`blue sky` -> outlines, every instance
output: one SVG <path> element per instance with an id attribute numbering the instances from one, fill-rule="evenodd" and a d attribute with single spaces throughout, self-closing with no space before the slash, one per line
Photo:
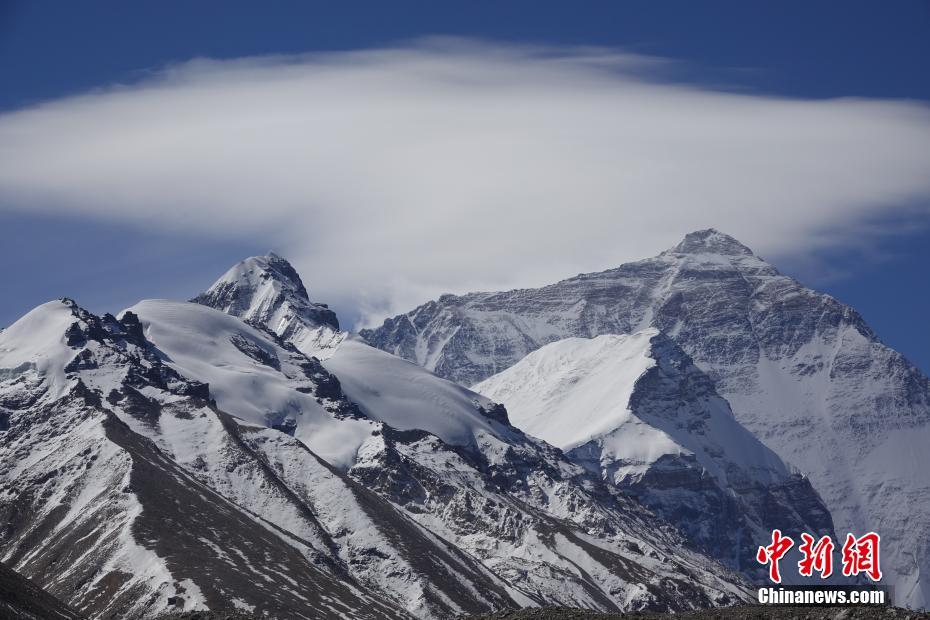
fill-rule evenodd
<path id="1" fill-rule="evenodd" d="M 503 45 L 528 44 L 550 48 L 600 47 L 671 61 L 656 69 L 662 80 L 714 91 L 760 96 L 759 100 L 825 101 L 848 97 L 930 103 L 930 2 L 598 2 L 566 3 L 531 2 L 251 3 L 225 2 L 94 3 L 90 5 L 33 1 L 0 3 L 0 111 L 9 113 L 77 94 L 144 82 L 161 68 L 197 58 L 230 59 L 268 55 L 383 49 L 427 36 L 450 35 Z M 0 309 L 0 325 L 8 324 L 34 305 L 65 294 L 96 311 L 116 311 L 144 297 L 187 298 L 205 287 L 226 267 L 245 255 L 299 247 L 299 243 L 247 223 L 208 234 L 199 225 L 160 227 L 149 218 L 123 218 L 90 209 L 67 211 L 48 204 L 24 206 L 4 197 L 0 207 L 3 236 L 0 257 L 7 269 Z M 902 209 L 873 212 L 839 242 L 818 246 L 776 244 L 758 235 L 744 241 L 772 253 L 781 270 L 858 308 L 884 340 L 930 371 L 930 294 L 926 285 L 930 248 L 926 198 L 901 197 Z M 568 276 L 583 268 L 606 268 L 626 254 L 605 252 L 579 264 L 553 265 L 548 272 Z M 486 282 L 464 277 L 445 283 L 426 273 L 420 291 L 480 286 Z M 361 312 L 350 294 L 330 286 L 344 323 L 351 323 Z M 333 266 L 308 257 L 300 267 L 312 291 L 318 278 L 306 269 L 333 270 Z M 544 275 L 526 273 L 526 284 L 536 284 Z M 333 259 L 341 266 L 352 263 L 352 255 Z M 726 220 L 706 222 L 727 231 Z M 818 223 L 820 236 L 830 224 Z"/>

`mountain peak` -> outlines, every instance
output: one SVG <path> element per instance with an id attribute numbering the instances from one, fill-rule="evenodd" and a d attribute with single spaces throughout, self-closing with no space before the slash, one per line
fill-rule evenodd
<path id="1" fill-rule="evenodd" d="M 320 356 L 341 340 L 338 320 L 335 313 L 325 304 L 311 302 L 308 292 L 296 270 L 287 260 L 272 251 L 265 255 L 249 257 L 233 266 L 205 292 L 191 300 L 240 318 L 251 324 L 265 328 L 283 338 L 290 337 L 301 350 L 309 354 Z"/>
<path id="2" fill-rule="evenodd" d="M 696 231 L 687 234 L 682 241 L 666 252 L 676 254 L 711 254 L 735 256 L 754 256 L 752 250 L 731 236 L 712 228 Z"/>
<path id="3" fill-rule="evenodd" d="M 269 280 L 278 282 L 287 290 L 309 302 L 309 295 L 298 273 L 288 261 L 279 255 L 270 251 L 266 255 L 247 258 L 239 264 L 248 269 L 257 271 L 263 280 Z"/>
<path id="4" fill-rule="evenodd" d="M 265 255 L 246 258 L 232 267 L 217 280 L 207 291 L 191 300 L 236 315 L 240 310 L 251 307 L 255 301 L 268 296 L 285 297 L 301 305 L 309 303 L 309 294 L 298 273 L 288 261 L 272 251 Z"/>

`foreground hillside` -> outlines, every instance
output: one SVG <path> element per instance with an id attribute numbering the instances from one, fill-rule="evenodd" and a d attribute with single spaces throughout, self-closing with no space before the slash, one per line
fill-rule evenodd
<path id="1" fill-rule="evenodd" d="M 480 616 L 465 616 L 459 620 L 664 620 L 882 620 L 920 620 L 930 618 L 930 613 L 922 613 L 899 608 L 877 607 L 838 607 L 822 608 L 800 607 L 767 607 L 754 605 L 720 609 L 703 610 L 679 614 L 667 614 L 644 612 L 612 613 L 602 613 L 570 608 L 546 608 L 499 612 Z M 259 620 L 259 616 L 214 612 L 189 612 L 164 616 L 158 620 Z"/>
<path id="2" fill-rule="evenodd" d="M 659 614 L 644 612 L 614 613 L 600 613 L 576 609 L 562 608 L 550 608 L 500 612 L 486 615 L 469 617 L 469 620 L 630 620 L 634 619 L 715 620 L 872 620 L 914 620 L 930 618 L 930 613 L 922 613 L 904 609 L 874 606 L 817 608 L 807 607 L 780 607 L 751 605 L 720 609 L 701 610 L 682 614 Z M 205 618 L 197 620 L 214 620 Z"/>
<path id="3" fill-rule="evenodd" d="M 32 582 L 0 562 L 0 620 L 44 620 L 48 619 L 67 620 L 83 620 L 79 614 Z"/>

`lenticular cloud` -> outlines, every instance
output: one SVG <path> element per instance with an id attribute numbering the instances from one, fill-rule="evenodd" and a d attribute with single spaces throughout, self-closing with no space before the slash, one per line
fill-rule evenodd
<path id="1" fill-rule="evenodd" d="M 539 284 L 582 271 L 601 269 L 670 246 L 686 231 L 715 225 L 768 255 L 808 252 L 826 244 L 846 243 L 865 221 L 911 206 L 930 194 L 930 110 L 908 102 L 857 100 L 801 100 L 719 91 L 670 79 L 663 61 L 608 50 L 510 47 L 470 41 L 431 40 L 393 48 L 302 56 L 193 61 L 164 69 L 141 80 L 0 115 L 0 197 L 4 208 L 77 213 L 211 235 L 257 237 L 287 253 L 305 274 L 316 298 L 386 312 L 446 291 Z"/>

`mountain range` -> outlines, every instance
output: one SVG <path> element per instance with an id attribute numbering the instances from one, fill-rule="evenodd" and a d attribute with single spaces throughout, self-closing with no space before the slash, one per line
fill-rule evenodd
<path id="1" fill-rule="evenodd" d="M 0 334 L 0 560 L 86 616 L 97 618 L 153 617 L 165 611 L 235 608 L 285 618 L 432 618 L 512 607 L 558 604 L 607 610 L 636 609 L 674 610 L 731 604 L 747 598 L 747 581 L 698 549 L 679 531 L 628 494 L 569 459 L 558 449 L 512 426 L 504 406 L 342 332 L 326 307 L 312 303 L 296 272 L 280 257 L 271 255 L 244 260 L 193 302 L 144 301 L 116 315 L 95 316 L 69 298 L 42 304 Z"/>
<path id="2" fill-rule="evenodd" d="M 442 618 L 509 608 L 557 605 L 603 610 L 678 611 L 746 602 L 766 571 L 752 558 L 774 529 L 835 536 L 869 527 L 883 534 L 883 567 L 895 586 L 896 604 L 926 606 L 920 572 L 927 558 L 926 444 L 928 381 L 902 357 L 882 344 L 854 311 L 785 277 L 733 239 L 716 231 L 700 231 L 653 259 L 531 290 L 443 297 L 358 335 L 343 330 L 333 310 L 312 298 L 296 270 L 277 254 L 247 258 L 190 301 L 145 300 L 117 314 L 94 315 L 68 297 L 39 306 L 0 333 L 0 561 L 62 601 L 62 608 L 92 618 L 152 618 L 166 611 L 231 608 L 282 618 Z"/>
<path id="3" fill-rule="evenodd" d="M 464 385 L 503 385 L 512 366 L 517 373 L 531 372 L 530 354 L 565 339 L 632 334 L 653 328 L 688 356 L 729 405 L 737 422 L 810 482 L 827 507 L 838 535 L 875 531 L 881 535 L 885 582 L 894 586 L 895 603 L 923 609 L 930 599 L 930 475 L 930 380 L 900 354 L 884 344 L 855 310 L 784 275 L 734 238 L 710 228 L 688 234 L 679 244 L 659 255 L 602 272 L 579 275 L 542 288 L 443 296 L 362 333 L 369 343 Z M 622 406 L 627 387 L 622 389 L 614 406 Z M 520 404 L 531 415 L 539 403 Z"/>

